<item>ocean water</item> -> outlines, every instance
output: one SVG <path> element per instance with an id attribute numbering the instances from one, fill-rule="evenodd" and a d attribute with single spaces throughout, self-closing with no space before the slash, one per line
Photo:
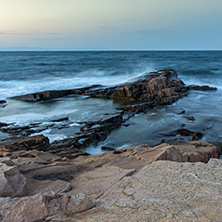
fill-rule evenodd
<path id="1" fill-rule="evenodd" d="M 24 125 L 35 122 L 46 122 L 54 118 L 58 118 L 68 116 L 71 122 L 71 127 L 64 129 L 50 129 L 40 132 L 49 137 L 51 141 L 73 136 L 75 132 L 74 126 L 79 122 L 88 120 L 100 114 L 113 112 L 118 105 L 111 100 L 86 98 L 81 96 L 61 98 L 53 101 L 47 102 L 30 103 L 8 99 L 8 97 L 46 90 L 69 89 L 99 84 L 110 86 L 132 81 L 139 78 L 149 72 L 167 68 L 175 69 L 178 73 L 180 78 L 188 85 L 192 84 L 201 85 L 207 84 L 218 88 L 217 92 L 201 92 L 193 91 L 173 105 L 165 107 L 156 108 L 144 114 L 137 115 L 128 121 L 129 127 L 121 127 L 115 130 L 109 135 L 105 141 L 100 142 L 97 146 L 92 146 L 86 150 L 91 153 L 97 153 L 101 152 L 100 147 L 104 145 L 111 146 L 117 148 L 146 143 L 153 145 L 161 141 L 161 139 L 168 139 L 162 132 L 178 128 L 185 124 L 185 128 L 192 130 L 200 130 L 204 135 L 204 139 L 211 141 L 217 141 L 222 142 L 221 128 L 222 114 L 222 51 L 126 51 L 102 51 L 100 52 L 0 52 L 0 99 L 6 99 L 8 103 L 6 107 L 0 109 L 0 122 L 14 123 L 18 125 Z M 177 115 L 173 110 L 180 108 L 186 111 L 184 115 Z M 191 122 L 184 118 L 185 115 L 195 117 L 195 121 Z M 6 136 L 1 133 L 0 138 Z"/>

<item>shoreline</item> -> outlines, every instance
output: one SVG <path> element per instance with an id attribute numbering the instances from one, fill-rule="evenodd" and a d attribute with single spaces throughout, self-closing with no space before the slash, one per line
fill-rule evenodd
<path id="1" fill-rule="evenodd" d="M 218 219 L 222 217 L 220 207 L 222 196 L 220 190 L 222 186 L 221 180 L 222 164 L 219 159 L 222 152 L 222 144 L 209 142 L 202 140 L 203 133 L 195 130 L 189 130 L 182 125 L 179 128 L 177 123 L 162 129 L 162 135 L 173 139 L 163 140 L 158 145 L 152 146 L 145 144 L 119 149 L 115 147 L 104 146 L 105 153 L 92 155 L 82 150 L 92 145 L 103 141 L 116 130 L 122 127 L 127 131 L 131 126 L 128 121 L 134 120 L 139 113 L 143 114 L 158 106 L 164 107 L 184 97 L 189 90 L 217 90 L 207 86 L 186 86 L 178 77 L 175 70 L 162 70 L 151 74 L 146 79 L 138 80 L 132 83 L 110 88 L 92 89 L 77 89 L 68 92 L 97 98 L 101 97 L 107 99 L 118 99 L 129 102 L 120 106 L 114 112 L 97 116 L 90 120 L 79 123 L 75 136 L 51 143 L 45 135 L 28 136 L 34 133 L 34 129 L 45 130 L 42 124 L 22 126 L 23 128 L 5 123 L 0 123 L 1 131 L 12 134 L 15 139 L 0 143 L 0 181 L 2 185 L 0 189 L 0 217 L 4 222 L 15 221 L 67 221 L 71 220 L 84 221 L 133 221 L 137 220 L 144 221 L 169 221 L 188 220 L 207 221 L 213 218 Z M 38 93 L 21 96 L 20 99 L 34 100 L 34 104 L 40 100 L 50 100 L 62 95 L 55 91 L 46 91 Z M 65 128 L 71 123 L 68 116 L 51 120 L 47 127 L 55 126 Z M 192 116 L 187 116 L 185 110 L 169 107 L 178 115 L 191 122 L 198 121 Z M 185 138 L 192 141 L 181 141 L 177 138 Z"/>

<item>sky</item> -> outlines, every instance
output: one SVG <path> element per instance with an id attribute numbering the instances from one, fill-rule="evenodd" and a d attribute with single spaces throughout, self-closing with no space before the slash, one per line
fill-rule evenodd
<path id="1" fill-rule="evenodd" d="M 28 49 L 67 50 L 222 50 L 222 0 L 114 0 L 8 0 L 0 0 L 0 50 Z"/>

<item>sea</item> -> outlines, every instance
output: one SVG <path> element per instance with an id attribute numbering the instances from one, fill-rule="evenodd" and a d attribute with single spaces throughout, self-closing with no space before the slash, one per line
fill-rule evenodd
<path id="1" fill-rule="evenodd" d="M 86 151 L 92 154 L 101 153 L 101 146 L 107 146 L 112 147 L 117 149 L 140 144 L 149 144 L 152 146 L 161 142 L 162 138 L 166 140 L 171 139 L 189 140 L 189 138 L 179 136 L 169 136 L 171 131 L 181 128 L 185 128 L 195 132 L 197 131 L 203 133 L 203 139 L 212 142 L 222 142 L 222 51 L 63 51 L 46 51 L 0 52 L 0 53 L 0 100 L 7 100 L 6 106 L 0 107 L 0 122 L 11 123 L 20 126 L 38 122 L 46 123 L 51 120 L 57 118 L 68 117 L 70 121 L 70 126 L 65 128 L 49 128 L 39 133 L 49 137 L 51 142 L 74 136 L 77 127 L 80 122 L 89 120 L 106 113 L 113 113 L 120 104 L 108 99 L 90 98 L 83 96 L 73 96 L 56 99 L 52 101 L 33 103 L 9 99 L 9 97 L 48 90 L 70 89 L 100 84 L 104 86 L 112 86 L 134 81 L 142 77 L 150 72 L 162 69 L 172 69 L 176 70 L 180 78 L 187 85 L 208 85 L 213 87 L 217 87 L 217 91 L 191 91 L 181 99 L 172 105 L 159 107 L 150 110 L 146 113 L 138 114 L 128 120 L 125 125 L 114 130 L 108 135 L 107 139 L 87 148 Z M 179 115 L 175 110 L 185 110 L 185 114 Z M 186 116 L 193 116 L 195 121 L 186 120 Z M 0 133 L 0 140 L 6 136 L 5 133 Z"/>

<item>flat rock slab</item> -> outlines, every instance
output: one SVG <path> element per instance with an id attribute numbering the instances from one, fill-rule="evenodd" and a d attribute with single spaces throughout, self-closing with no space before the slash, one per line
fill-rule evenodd
<path id="1" fill-rule="evenodd" d="M 146 166 L 137 173 L 130 177 L 125 177 L 109 189 L 99 200 L 97 204 L 97 208 L 82 214 L 73 215 L 72 220 L 85 221 L 117 221 L 121 222 L 130 221 L 177 221 L 221 221 L 222 215 L 222 161 L 217 159 L 211 159 L 207 164 L 203 163 L 181 163 L 169 161 L 158 161 Z"/>
<path id="2" fill-rule="evenodd" d="M 136 171 L 133 169 L 129 170 L 125 170 L 118 167 L 112 166 L 108 166 L 106 167 L 101 167 L 87 172 L 83 172 L 83 173 L 75 177 L 71 182 L 71 184 L 73 188 L 74 189 L 68 193 L 72 195 L 79 194 L 77 193 L 81 192 L 87 195 L 88 197 L 93 198 L 97 198 L 103 194 L 105 192 L 112 186 L 126 176 L 132 174 Z"/>

